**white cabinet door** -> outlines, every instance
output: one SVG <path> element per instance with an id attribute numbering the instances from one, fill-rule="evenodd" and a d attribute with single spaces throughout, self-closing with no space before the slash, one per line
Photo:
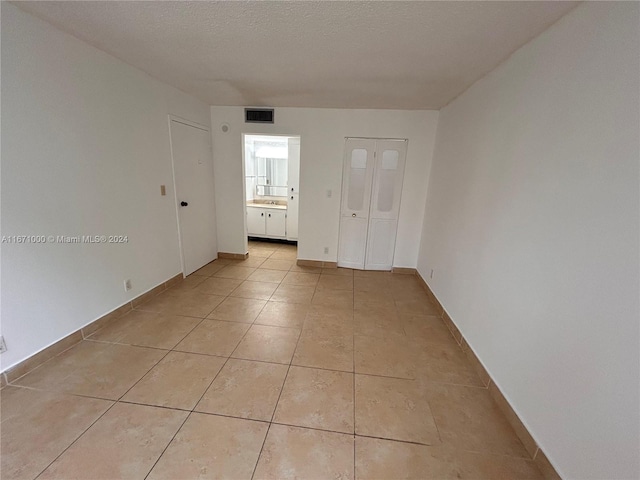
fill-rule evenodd
<path id="1" fill-rule="evenodd" d="M 286 210 L 269 209 L 265 209 L 265 213 L 267 217 L 266 224 L 266 235 L 269 237 L 286 237 Z"/>
<path id="2" fill-rule="evenodd" d="M 247 215 L 247 227 L 248 235 L 265 235 L 266 231 L 266 218 L 265 209 L 253 207 L 246 207 Z"/>

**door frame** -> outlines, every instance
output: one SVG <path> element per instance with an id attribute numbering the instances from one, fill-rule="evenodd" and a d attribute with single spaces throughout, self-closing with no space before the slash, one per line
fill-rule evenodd
<path id="1" fill-rule="evenodd" d="M 242 207 L 244 222 L 244 247 L 245 251 L 248 251 L 248 233 L 246 215 L 246 174 L 245 165 L 246 161 L 245 140 L 246 136 L 279 137 L 284 137 L 288 138 L 297 137 L 300 141 L 300 157 L 298 175 L 298 185 L 300 185 L 300 181 L 302 170 L 302 135 L 295 133 L 282 133 L 264 132 L 242 131 L 240 140 L 241 142 L 241 155 L 242 159 L 241 163 L 242 171 L 241 179 L 242 197 Z M 300 208 L 299 206 L 298 215 L 298 222 L 300 217 Z M 300 242 L 300 238 L 298 236 L 297 245 L 299 246 Z M 288 199 L 288 194 L 286 198 Z"/>
<path id="2" fill-rule="evenodd" d="M 181 266 L 183 278 L 185 278 L 185 264 L 183 243 L 182 236 L 182 231 L 180 222 L 177 191 L 176 186 L 175 161 L 173 153 L 172 122 L 174 121 L 178 123 L 202 130 L 208 133 L 210 139 L 209 146 L 212 162 L 213 158 L 211 135 L 211 129 L 207 126 L 184 118 L 173 114 L 168 114 L 169 140 L 169 149 L 171 160 L 172 182 L 176 223 L 178 231 L 178 243 Z M 214 206 L 214 219 L 215 217 L 215 204 Z M 217 251 L 216 253 L 216 260 L 217 258 Z"/>

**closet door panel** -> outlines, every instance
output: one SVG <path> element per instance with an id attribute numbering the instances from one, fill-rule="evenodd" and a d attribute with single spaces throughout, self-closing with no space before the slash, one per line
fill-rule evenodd
<path id="1" fill-rule="evenodd" d="M 345 150 L 341 204 L 341 214 L 338 253 L 338 266 L 352 268 L 364 268 L 367 233 L 374 163 L 375 141 L 367 139 L 347 139 L 345 143 Z"/>
<path id="2" fill-rule="evenodd" d="M 397 220 L 393 219 L 379 219 L 371 218 L 369 224 L 366 252 L 365 270 L 390 270 L 393 265 L 393 260 L 395 245 L 397 226 Z"/>
<path id="3" fill-rule="evenodd" d="M 341 220 L 339 242 L 339 257 L 338 266 L 347 268 L 364 269 L 365 259 L 365 252 L 367 240 L 367 235 L 368 223 L 367 219 L 361 218 L 342 217 Z"/>
<path id="4" fill-rule="evenodd" d="M 406 152 L 406 140 L 378 140 L 376 148 L 376 161 L 370 212 L 371 218 L 378 218 L 397 219 L 399 210 L 403 183 Z"/>

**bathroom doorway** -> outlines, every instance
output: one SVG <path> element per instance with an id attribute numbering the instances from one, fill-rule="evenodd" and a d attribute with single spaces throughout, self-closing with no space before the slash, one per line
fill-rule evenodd
<path id="1" fill-rule="evenodd" d="M 243 154 L 245 189 L 245 224 L 247 237 L 254 245 L 259 242 L 297 245 L 298 237 L 300 151 L 300 136 L 249 134 L 243 134 Z"/>

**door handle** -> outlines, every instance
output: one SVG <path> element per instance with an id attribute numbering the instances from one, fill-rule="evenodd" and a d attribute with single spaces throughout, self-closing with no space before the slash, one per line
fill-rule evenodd
<path id="1" fill-rule="evenodd" d="M 294 198 L 292 195 L 291 197 L 292 201 Z"/>
<path id="2" fill-rule="evenodd" d="M 353 212 L 352 217 L 356 217 L 356 213 L 354 213 Z"/>
<path id="3" fill-rule="evenodd" d="M 184 207 L 188 206 L 188 202 L 183 201 L 182 200 L 180 204 L 183 208 Z"/>
<path id="4" fill-rule="evenodd" d="M 261 213 L 261 216 L 264 216 L 264 213 Z"/>
<path id="5" fill-rule="evenodd" d="M 268 217 L 271 217 L 271 214 L 268 214 Z"/>

